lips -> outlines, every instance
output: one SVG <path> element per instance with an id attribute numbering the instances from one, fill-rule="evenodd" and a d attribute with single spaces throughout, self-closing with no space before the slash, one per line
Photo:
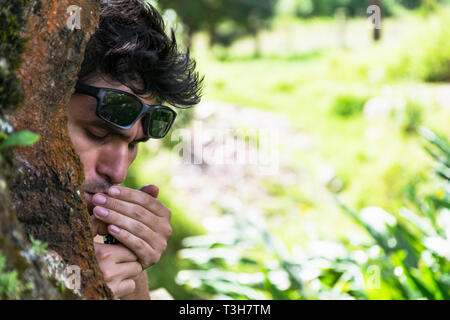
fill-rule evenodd
<path id="1" fill-rule="evenodd" d="M 104 193 L 104 191 L 99 191 L 93 192 L 85 190 L 84 192 L 87 194 L 92 195 L 92 196 L 97 193 Z"/>
<path id="2" fill-rule="evenodd" d="M 91 200 L 94 194 L 90 192 L 85 191 L 84 193 L 85 195 L 86 200 L 89 200 L 87 201 Z"/>

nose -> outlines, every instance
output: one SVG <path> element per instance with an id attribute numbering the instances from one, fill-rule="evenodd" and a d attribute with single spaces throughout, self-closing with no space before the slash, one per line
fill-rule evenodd
<path id="1" fill-rule="evenodd" d="M 109 150 L 103 150 L 97 163 L 96 169 L 97 173 L 105 179 L 112 184 L 119 184 L 123 182 L 126 178 L 127 172 L 129 166 L 128 149 L 125 143 L 125 146 L 112 145 L 107 148 Z"/>

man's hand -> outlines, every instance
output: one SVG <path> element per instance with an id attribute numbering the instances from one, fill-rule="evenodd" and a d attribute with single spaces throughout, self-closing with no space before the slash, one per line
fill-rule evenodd
<path id="1" fill-rule="evenodd" d="M 96 206 L 93 210 L 96 219 L 101 221 L 108 225 L 107 230 L 112 235 L 122 244 L 133 252 L 137 257 L 137 261 L 141 264 L 144 269 L 158 262 L 167 245 L 167 241 L 172 232 L 170 224 L 171 211 L 152 195 L 157 196 L 157 190 L 152 190 L 146 186 L 140 189 L 147 191 L 136 190 L 120 186 L 113 186 L 108 190 L 108 194 L 98 193 L 92 198 Z"/>
<path id="2" fill-rule="evenodd" d="M 95 254 L 101 270 L 102 270 L 105 281 L 117 299 L 134 293 L 136 286 L 136 280 L 141 274 L 143 269 L 136 256 L 132 251 L 120 244 L 114 245 L 102 244 L 94 242 Z"/>

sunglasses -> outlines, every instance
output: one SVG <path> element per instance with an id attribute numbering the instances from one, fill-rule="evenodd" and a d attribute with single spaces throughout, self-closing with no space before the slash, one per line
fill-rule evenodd
<path id="1" fill-rule="evenodd" d="M 96 87 L 77 82 L 75 89 L 75 93 L 86 94 L 95 97 L 97 101 L 95 112 L 98 117 L 110 124 L 122 129 L 130 129 L 143 114 L 145 114 L 142 120 L 143 131 L 147 136 L 155 139 L 159 139 L 166 136 L 176 118 L 177 113 L 168 107 L 161 105 L 147 105 L 134 95 L 127 92 L 115 89 Z"/>

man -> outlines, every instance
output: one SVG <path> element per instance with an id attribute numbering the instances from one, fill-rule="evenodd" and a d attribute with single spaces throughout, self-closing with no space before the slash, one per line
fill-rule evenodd
<path id="1" fill-rule="evenodd" d="M 149 299 L 146 269 L 157 262 L 165 249 L 171 232 L 170 223 L 170 210 L 157 199 L 158 187 L 149 184 L 138 191 L 118 185 L 124 181 L 128 169 L 138 153 L 138 143 L 153 138 L 164 138 L 177 115 L 173 109 L 162 104 L 167 103 L 176 107 L 188 107 L 197 104 L 200 99 L 201 81 L 195 69 L 195 63 L 187 53 L 179 52 L 173 30 L 170 37 L 165 34 L 163 21 L 156 9 L 144 2 L 137 0 L 112 0 L 101 2 L 99 26 L 87 45 L 75 92 L 68 105 L 68 128 L 71 139 L 84 167 L 85 179 L 83 187 L 88 208 L 91 215 L 94 235 L 112 235 L 120 244 L 106 244 L 96 239 L 94 245 L 97 259 L 105 279 L 115 296 L 120 299 Z"/>

